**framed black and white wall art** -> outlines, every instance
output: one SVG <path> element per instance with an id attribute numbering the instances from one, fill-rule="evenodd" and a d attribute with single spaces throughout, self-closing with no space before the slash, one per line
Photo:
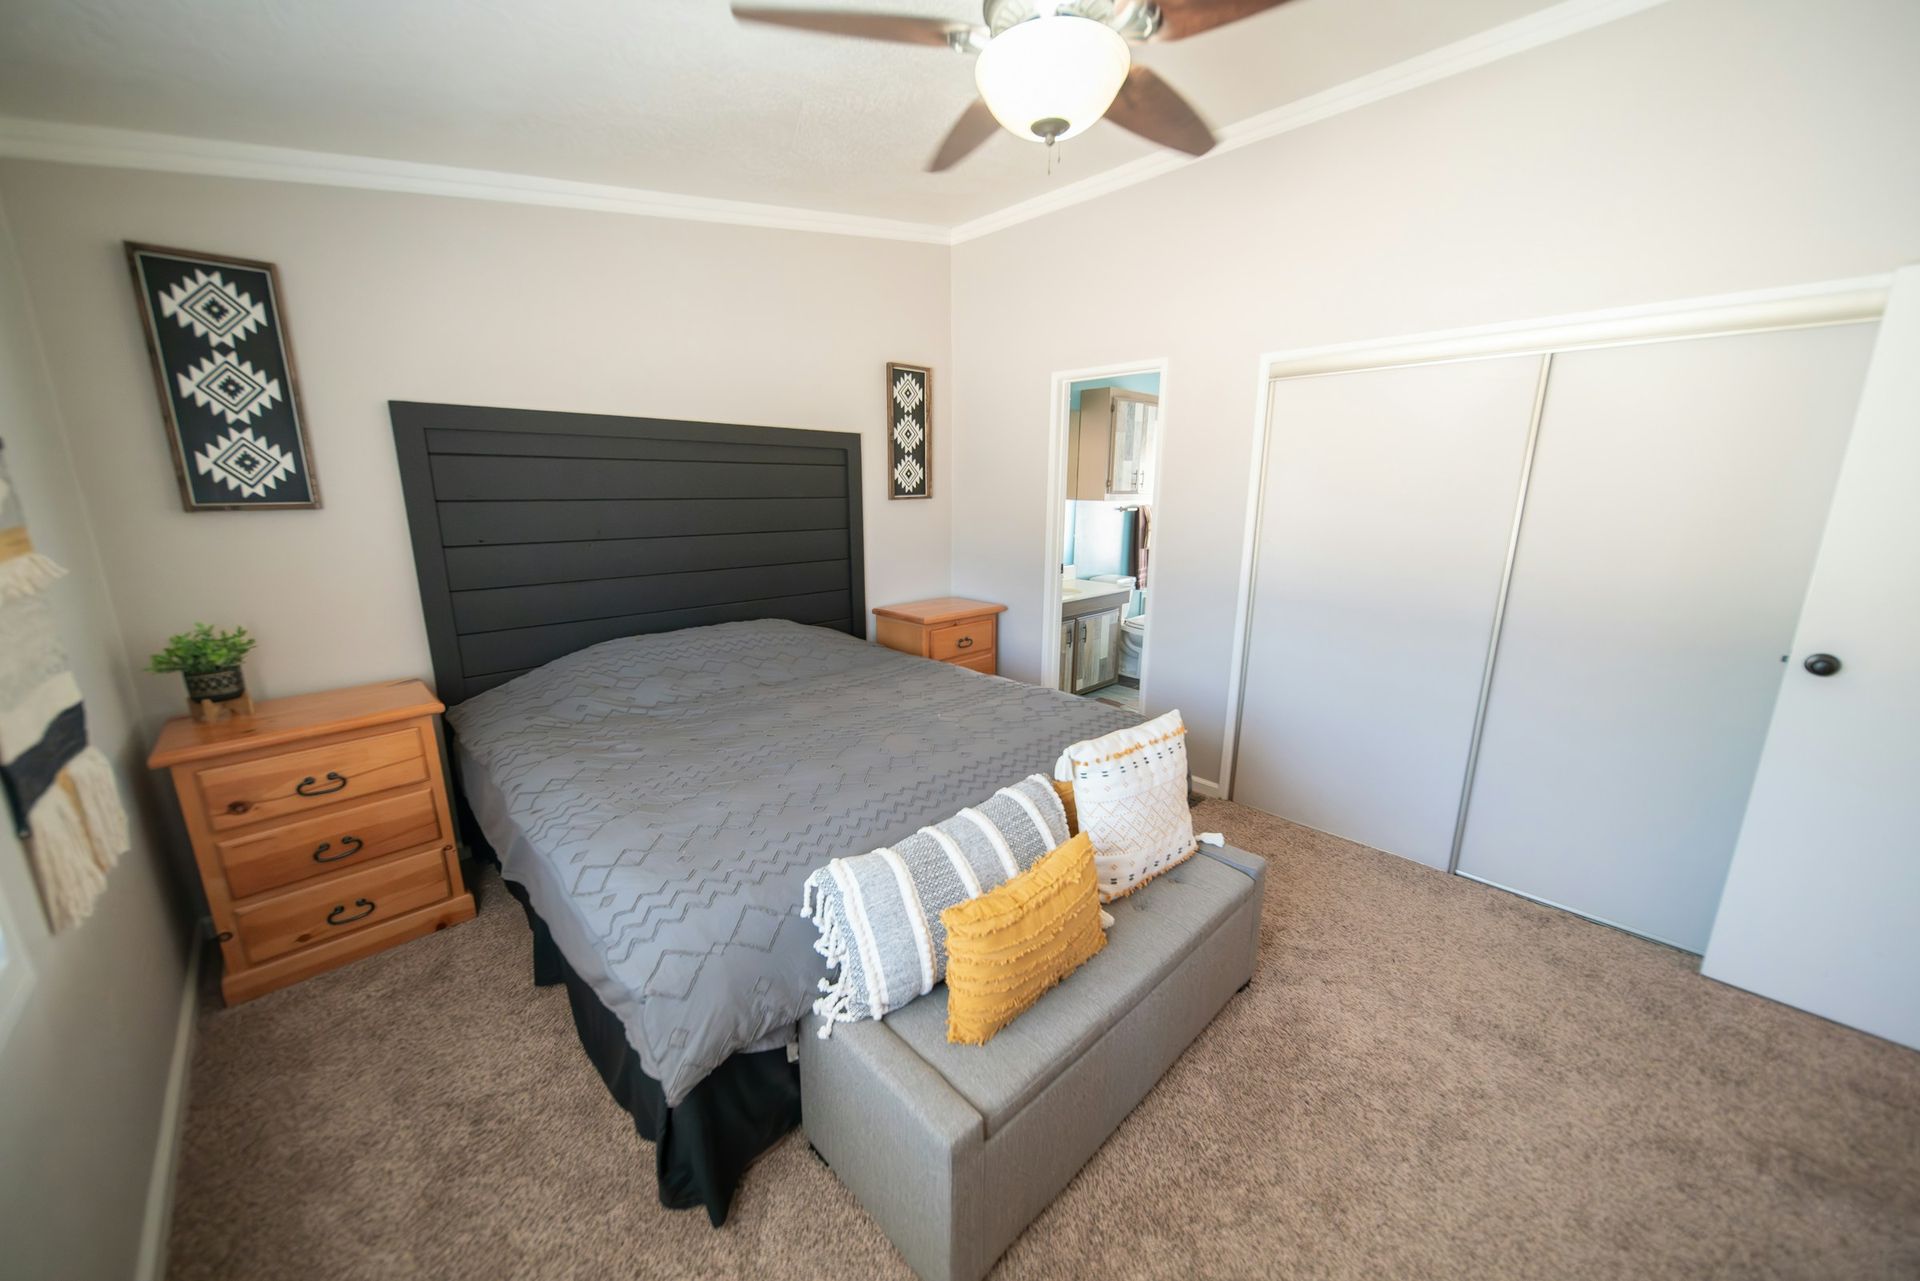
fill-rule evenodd
<path id="1" fill-rule="evenodd" d="M 320 496 L 305 429 L 290 338 L 287 334 L 276 268 L 269 263 L 128 242 L 126 248 L 184 507 L 190 511 L 319 507 Z"/>
<path id="2" fill-rule="evenodd" d="M 931 372 L 929 368 L 890 362 L 887 366 L 888 454 L 888 498 L 893 499 L 918 499 L 930 497 L 931 491 Z"/>

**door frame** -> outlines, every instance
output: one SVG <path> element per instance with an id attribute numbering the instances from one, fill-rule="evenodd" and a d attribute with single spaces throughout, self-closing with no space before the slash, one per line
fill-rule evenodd
<path id="1" fill-rule="evenodd" d="M 1064 531 L 1072 384 L 1089 380 L 1136 374 L 1157 374 L 1159 384 L 1156 429 L 1151 449 L 1153 488 L 1149 505 L 1159 508 L 1170 374 L 1168 358 L 1163 357 L 1055 372 L 1051 376 L 1047 484 L 1048 518 L 1041 601 L 1040 684 L 1058 689 L 1060 676 L 1059 643 L 1062 604 L 1060 571 L 1065 540 Z M 1143 715 L 1148 711 L 1148 675 L 1153 653 L 1151 613 L 1143 640 L 1140 685 L 1140 702 Z M 1157 529 L 1161 520 L 1157 510 L 1152 518 Z"/>
<path id="2" fill-rule="evenodd" d="M 1271 429 L 1271 385 L 1277 380 L 1514 355 L 1549 355 L 1558 352 L 1781 329 L 1804 328 L 1876 320 L 1884 311 L 1891 284 L 1891 272 L 1874 275 L 1663 302 L 1263 353 L 1258 362 L 1248 494 L 1229 669 L 1219 794 L 1232 798 L 1250 647 L 1249 635 Z M 1475 750 L 1486 694 L 1485 681 L 1476 715 Z M 1498 639 L 1497 626 L 1489 640 L 1489 663 Z"/>

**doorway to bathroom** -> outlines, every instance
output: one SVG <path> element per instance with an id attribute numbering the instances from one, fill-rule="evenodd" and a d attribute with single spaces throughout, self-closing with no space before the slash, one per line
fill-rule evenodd
<path id="1" fill-rule="evenodd" d="M 1133 366 L 1055 375 L 1051 538 L 1048 550 L 1043 640 L 1042 676 L 1063 691 L 1145 714 L 1148 632 L 1154 573 L 1154 505 L 1160 469 L 1165 371 L 1162 362 Z"/>

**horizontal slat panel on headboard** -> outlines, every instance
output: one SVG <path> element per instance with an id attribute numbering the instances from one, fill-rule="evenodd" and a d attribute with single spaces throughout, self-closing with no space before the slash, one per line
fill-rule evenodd
<path id="1" fill-rule="evenodd" d="M 601 435 L 555 436 L 511 431 L 436 429 L 426 432 L 430 455 L 456 455 L 561 458 L 625 458 L 666 460 L 675 459 L 754 462 L 836 464 L 840 453 L 832 448 L 668 439 L 632 439 Z"/>
<path id="2" fill-rule="evenodd" d="M 570 458 L 431 456 L 435 494 L 441 501 L 536 501 L 618 499 L 640 500 L 674 498 L 712 500 L 845 497 L 845 475 L 843 467 L 768 463 Z"/>
<path id="3" fill-rule="evenodd" d="M 669 573 L 454 592 L 454 618 L 462 635 L 522 626 L 527 618 L 542 618 L 555 623 L 767 599 L 826 591 L 844 591 L 848 585 L 848 567 L 844 560 L 795 565 L 777 565 L 683 573 Z"/>
<path id="4" fill-rule="evenodd" d="M 805 623 L 841 623 L 848 607 L 847 592 L 837 591 L 810 595 L 725 604 L 465 635 L 460 640 L 465 666 L 475 674 L 535 667 L 585 647 L 620 637 L 749 619 L 780 618 Z"/>
<path id="5" fill-rule="evenodd" d="M 782 618 L 865 634 L 858 435 L 839 433 L 394 401 L 390 406 L 435 676 L 441 697 L 451 704 L 577 649 L 617 637 L 745 619 Z"/>
<path id="6" fill-rule="evenodd" d="M 438 504 L 438 517 L 447 546 L 564 541 L 621 537 L 681 537 L 697 534 L 847 529 L 847 498 L 780 498 L 741 503 L 675 499 L 626 500 L 450 502 Z"/>
<path id="7" fill-rule="evenodd" d="M 845 559 L 848 549 L 847 530 L 841 529 L 685 536 L 680 538 L 593 539 L 563 543 L 532 543 L 446 547 L 446 559 L 450 590 L 461 591 L 661 573 L 737 568 Z"/>

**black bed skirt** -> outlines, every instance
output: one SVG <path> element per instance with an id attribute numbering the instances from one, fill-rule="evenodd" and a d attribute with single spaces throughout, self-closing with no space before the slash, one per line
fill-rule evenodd
<path id="1" fill-rule="evenodd" d="M 678 1106 L 668 1107 L 660 1083 L 645 1073 L 621 1023 L 563 957 L 521 885 L 503 881 L 524 910 L 533 936 L 533 979 L 537 986 L 564 983 L 580 1041 L 616 1102 L 632 1115 L 636 1132 L 654 1144 L 659 1199 L 665 1207 L 680 1209 L 704 1206 L 714 1227 L 724 1224 L 733 1193 L 754 1160 L 801 1123 L 799 1072 L 784 1049 L 734 1054 L 701 1081 Z"/>

